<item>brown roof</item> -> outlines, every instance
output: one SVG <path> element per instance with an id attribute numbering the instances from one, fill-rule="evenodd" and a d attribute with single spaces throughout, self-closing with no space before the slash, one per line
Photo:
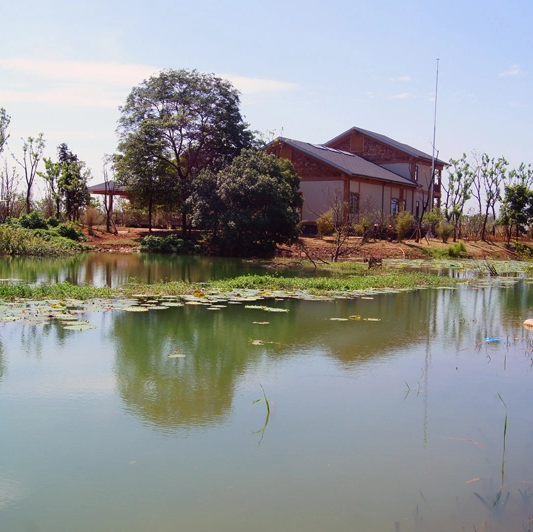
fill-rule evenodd
<path id="1" fill-rule="evenodd" d="M 327 146 L 313 144 L 280 137 L 272 142 L 280 141 L 327 164 L 336 168 L 347 175 L 353 176 L 366 177 L 382 181 L 391 182 L 408 186 L 417 187 L 418 185 L 412 181 L 404 177 L 371 162 L 357 155 L 347 152 L 326 147 Z"/>

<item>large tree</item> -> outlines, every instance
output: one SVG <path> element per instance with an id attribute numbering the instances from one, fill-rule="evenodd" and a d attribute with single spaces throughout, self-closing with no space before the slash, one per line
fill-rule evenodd
<path id="1" fill-rule="evenodd" d="M 204 171 L 194 184 L 194 191 L 190 199 L 193 213 L 193 223 L 198 227 L 211 231 L 218 246 L 223 254 L 236 256 L 265 255 L 273 252 L 277 244 L 294 243 L 298 236 L 299 210 L 302 205 L 302 199 L 298 192 L 300 180 L 289 161 L 255 150 L 246 150 L 229 165 L 217 173 L 210 171 Z"/>
<path id="2" fill-rule="evenodd" d="M 190 181 L 204 169 L 217 170 L 238 155 L 243 148 L 251 147 L 254 139 L 239 111 L 239 94 L 229 82 L 210 74 L 200 73 L 195 70 L 172 70 L 168 69 L 132 88 L 124 106 L 120 108 L 121 116 L 118 129 L 119 141 L 118 152 L 123 158 L 133 160 L 126 164 L 130 170 L 130 181 L 136 177 L 143 178 L 144 168 L 135 168 L 135 160 L 140 150 L 148 152 L 152 158 L 163 162 L 156 169 L 174 176 L 181 200 L 183 232 L 187 229 L 186 200 L 190 193 Z"/>

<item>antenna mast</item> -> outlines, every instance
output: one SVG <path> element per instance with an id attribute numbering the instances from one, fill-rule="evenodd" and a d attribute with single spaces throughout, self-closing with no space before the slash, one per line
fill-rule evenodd
<path id="1" fill-rule="evenodd" d="M 437 58 L 436 81 L 435 94 L 434 117 L 433 139 L 432 146 L 432 165 L 431 172 L 430 195 L 430 201 L 429 210 L 433 210 L 434 202 L 435 171 L 436 157 L 435 153 L 436 149 L 435 147 L 436 139 L 437 106 L 438 86 L 439 62 L 439 58 Z"/>

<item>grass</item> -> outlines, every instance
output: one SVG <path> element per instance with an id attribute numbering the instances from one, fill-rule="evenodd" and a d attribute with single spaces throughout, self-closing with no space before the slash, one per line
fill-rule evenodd
<path id="1" fill-rule="evenodd" d="M 179 281 L 144 284 L 132 282 L 120 288 L 111 289 L 106 287 L 100 288 L 73 285 L 67 282 L 48 285 L 32 286 L 24 284 L 0 284 L 0 298 L 7 300 L 21 299 L 57 299 L 70 298 L 77 299 L 130 297 L 139 293 L 154 295 L 186 295 L 214 290 L 224 292 L 236 290 L 254 289 L 265 291 L 281 290 L 289 292 L 306 291 L 313 295 L 322 295 L 335 292 L 352 292 L 376 289 L 415 289 L 422 286 L 449 286 L 456 281 L 430 274 L 417 272 L 397 272 L 374 275 L 354 276 L 344 278 L 326 277 L 302 278 L 287 278 L 269 275 L 248 275 L 205 283 L 190 283 Z"/>

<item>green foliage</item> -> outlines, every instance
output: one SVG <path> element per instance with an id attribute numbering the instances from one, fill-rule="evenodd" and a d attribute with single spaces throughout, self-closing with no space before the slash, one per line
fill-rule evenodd
<path id="1" fill-rule="evenodd" d="M 0 226 L 0 255 L 25 255 L 48 256 L 56 256 L 73 254 L 87 250 L 87 247 L 72 241 L 68 239 L 53 235 L 43 229 L 31 230 L 4 224 Z"/>
<path id="2" fill-rule="evenodd" d="M 445 221 L 441 221 L 438 226 L 437 229 L 437 234 L 441 239 L 443 243 L 447 243 L 448 239 L 453 235 L 454 230 L 454 226 L 450 223 Z"/>
<path id="3" fill-rule="evenodd" d="M 440 209 L 435 208 L 424 215 L 423 222 L 423 226 L 425 230 L 433 234 L 437 234 L 437 229 L 440 223 L 444 220 L 444 216 Z"/>
<path id="4" fill-rule="evenodd" d="M 298 210 L 303 203 L 298 191 L 300 181 L 289 161 L 285 159 L 279 159 L 262 151 L 244 150 L 233 162 L 215 175 L 211 172 L 204 173 L 196 183 L 191 198 L 190 205 L 194 226 L 212 232 L 214 242 L 223 254 L 237 256 L 268 255 L 274 251 L 277 244 L 292 243 L 296 241 L 298 236 L 299 216 Z"/>
<path id="5" fill-rule="evenodd" d="M 0 154 L 1 154 L 6 143 L 9 137 L 7 130 L 9 126 L 11 117 L 7 114 L 4 108 L 0 108 Z"/>
<path id="6" fill-rule="evenodd" d="M 448 247 L 447 252 L 448 256 L 452 258 L 458 258 L 465 257 L 467 254 L 466 245 L 462 242 L 458 242 L 454 244 L 453 244 Z"/>
<path id="7" fill-rule="evenodd" d="M 532 259 L 533 257 L 533 248 L 523 243 L 519 242 L 515 242 L 513 246 L 512 247 L 515 253 L 520 257 L 524 259 Z"/>
<path id="8" fill-rule="evenodd" d="M 47 221 L 43 218 L 40 215 L 37 211 L 34 211 L 29 214 L 22 214 L 18 220 L 18 226 L 28 229 L 47 229 L 48 227 Z"/>
<path id="9" fill-rule="evenodd" d="M 85 237 L 79 226 L 71 222 L 66 223 L 61 223 L 55 227 L 53 231 L 62 237 L 67 238 L 71 240 L 77 241 L 81 241 L 85 240 Z"/>
<path id="10" fill-rule="evenodd" d="M 335 227 L 333 220 L 333 211 L 329 210 L 328 212 L 322 214 L 317 218 L 316 222 L 318 234 L 320 237 L 332 235 L 334 233 Z"/>
<path id="11" fill-rule="evenodd" d="M 413 214 L 406 210 L 404 210 L 397 214 L 395 222 L 395 228 L 398 235 L 398 240 L 401 241 L 405 236 L 412 228 L 415 221 Z"/>
<path id="12" fill-rule="evenodd" d="M 510 237 L 514 226 L 517 239 L 519 234 L 524 231 L 526 226 L 530 224 L 533 217 L 533 192 L 525 184 L 519 184 L 505 186 L 505 194 L 501 209 L 500 223 L 509 228 L 508 237 Z"/>
<path id="13" fill-rule="evenodd" d="M 34 231 L 38 237 L 50 240 L 50 237 L 62 237 L 76 241 L 84 241 L 87 239 L 78 225 L 72 222 L 64 223 L 59 223 L 55 216 L 46 220 L 35 210 L 28 215 L 23 213 L 18 219 L 14 218 L 10 218 L 6 219 L 5 224 L 13 227 L 17 227 Z"/>
<path id="14" fill-rule="evenodd" d="M 148 168 L 155 168 L 158 179 L 166 175 L 171 177 L 179 193 L 181 208 L 186 207 L 185 200 L 189 197 L 191 180 L 206 168 L 216 171 L 229 162 L 245 148 L 253 147 L 253 136 L 240 114 L 238 93 L 229 82 L 210 74 L 204 74 L 194 70 L 176 70 L 166 69 L 133 88 L 121 110 L 118 132 L 120 139 L 118 157 L 123 159 L 119 166 L 118 176 L 121 181 L 127 181 L 129 186 L 138 179 L 147 180 L 142 160 L 147 161 Z M 186 212 L 182 211 L 184 226 L 186 223 Z"/>
<path id="15" fill-rule="evenodd" d="M 191 241 L 182 239 L 177 235 L 170 235 L 163 237 L 158 237 L 150 235 L 142 239 L 140 246 L 140 250 L 143 252 L 164 253 L 187 254 L 192 254 L 197 250 L 195 245 Z"/>

